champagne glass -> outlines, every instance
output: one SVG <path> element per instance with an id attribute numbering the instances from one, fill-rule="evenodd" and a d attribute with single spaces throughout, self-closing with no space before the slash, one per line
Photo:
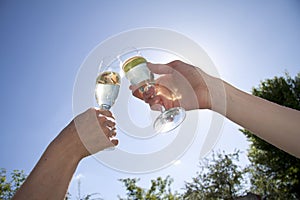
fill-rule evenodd
<path id="1" fill-rule="evenodd" d="M 132 55 L 132 51 L 131 53 L 127 53 L 127 55 L 119 56 L 119 61 L 121 62 L 122 68 L 124 72 L 126 77 L 132 85 L 136 85 L 140 86 L 138 90 L 143 93 L 151 89 L 155 90 L 156 88 L 154 81 L 154 76 L 147 66 L 147 60 L 138 53 L 134 56 L 129 57 L 128 55 Z M 180 107 L 174 107 L 170 109 L 166 110 L 162 104 L 161 107 L 161 113 L 154 122 L 153 127 L 156 133 L 163 133 L 168 132 L 176 128 L 182 123 L 185 118 L 185 110 Z"/>
<path id="2" fill-rule="evenodd" d="M 103 66 L 105 71 L 101 72 L 97 77 L 96 79 L 95 94 L 96 101 L 99 106 L 100 109 L 105 110 L 110 110 L 110 109 L 115 102 L 118 96 L 120 85 L 121 79 L 119 73 L 115 72 L 111 70 L 108 70 L 109 66 L 106 62 L 106 60 L 102 60 L 100 65 L 99 67 L 99 71 Z M 104 150 L 109 151 L 116 149 L 115 148 L 115 147 L 111 147 Z"/>
<path id="3" fill-rule="evenodd" d="M 106 71 L 99 74 L 96 80 L 96 84 L 95 93 L 96 100 L 100 108 L 101 109 L 105 110 L 109 110 L 114 103 L 118 96 L 120 85 L 120 75 L 116 72 L 110 71 Z"/>

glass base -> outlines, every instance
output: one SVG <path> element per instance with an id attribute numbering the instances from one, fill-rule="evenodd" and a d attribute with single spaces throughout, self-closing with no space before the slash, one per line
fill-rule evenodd
<path id="1" fill-rule="evenodd" d="M 183 121 L 185 118 L 186 114 L 184 109 L 180 107 L 175 107 L 165 111 L 158 116 L 153 125 L 153 127 L 156 133 L 165 133 L 170 131 L 174 129 L 180 125 Z"/>

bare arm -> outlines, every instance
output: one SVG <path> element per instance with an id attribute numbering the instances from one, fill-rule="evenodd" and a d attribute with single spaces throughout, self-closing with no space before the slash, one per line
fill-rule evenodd
<path id="1" fill-rule="evenodd" d="M 299 158 L 300 158 L 300 149 L 299 145 L 300 137 L 300 112 L 296 110 L 292 109 L 279 105 L 258 97 L 246 93 L 232 86 L 227 83 L 224 83 L 226 94 L 227 111 L 225 116 L 234 122 L 242 126 L 266 141 L 283 150 Z"/>
<path id="2" fill-rule="evenodd" d="M 173 100 L 173 103 L 166 103 L 166 105 L 181 106 L 187 110 L 200 109 L 209 109 L 219 113 L 236 123 L 249 130 L 261 138 L 279 148 L 299 158 L 300 158 L 300 148 L 299 144 L 300 138 L 300 111 L 294 110 L 246 93 L 234 87 L 222 80 L 211 76 L 207 74 L 198 68 L 180 61 L 174 61 L 167 64 L 154 64 L 148 63 L 149 69 L 154 73 L 163 75 L 156 80 L 160 87 L 163 86 L 168 88 L 168 90 L 179 94 L 180 99 Z M 163 103 L 173 98 L 166 98 L 158 93 L 141 96 L 136 91 L 136 87 L 131 86 L 134 95 L 139 98 L 144 100 L 152 106 L 158 102 Z M 158 100 L 159 98 L 164 100 Z"/>
<path id="3" fill-rule="evenodd" d="M 48 147 L 22 186 L 17 192 L 13 199 L 17 200 L 22 199 L 26 200 L 37 199 L 64 199 L 71 179 L 76 169 L 79 162 L 85 157 L 96 152 L 92 152 L 88 149 L 92 149 L 98 151 L 110 146 L 117 145 L 118 141 L 114 140 L 110 141 L 109 138 L 115 135 L 114 128 L 115 124 L 104 116 L 100 117 L 97 115 L 101 113 L 111 117 L 111 113 L 107 111 L 102 112 L 94 109 L 90 109 L 78 116 L 54 139 Z M 95 140 L 99 142 L 99 144 L 84 144 L 81 140 L 85 138 L 87 142 L 89 140 Z M 78 128 L 86 129 L 85 133 L 78 133 Z"/>

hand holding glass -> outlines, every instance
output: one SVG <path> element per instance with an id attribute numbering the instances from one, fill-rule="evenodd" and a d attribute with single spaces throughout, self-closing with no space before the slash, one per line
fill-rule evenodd
<path id="1" fill-rule="evenodd" d="M 143 94 L 151 89 L 155 91 L 156 87 L 154 81 L 154 76 L 147 66 L 147 62 L 146 59 L 140 56 L 135 56 L 128 59 L 121 63 L 122 64 L 122 68 L 125 73 L 126 78 L 129 80 L 132 85 L 136 85 L 140 86 L 138 90 Z M 155 132 L 161 133 L 168 132 L 174 129 L 180 125 L 183 121 L 185 117 L 185 110 L 180 107 L 174 107 L 170 109 L 166 110 L 162 104 L 161 107 L 161 113 L 155 121 L 153 125 Z"/>
<path id="2" fill-rule="evenodd" d="M 98 75 L 98 76 L 96 80 L 95 94 L 96 100 L 101 110 L 109 110 L 114 103 L 117 98 L 119 92 L 120 84 L 120 76 L 118 73 L 110 71 L 106 71 Z M 116 148 L 112 147 L 107 149 L 105 150 L 113 150 Z"/>

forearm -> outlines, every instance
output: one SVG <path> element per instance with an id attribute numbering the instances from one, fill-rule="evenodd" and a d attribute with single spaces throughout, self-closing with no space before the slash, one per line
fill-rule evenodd
<path id="1" fill-rule="evenodd" d="M 242 91 L 235 88 L 227 83 L 224 83 L 224 87 L 226 95 L 226 112 L 225 116 L 229 119 L 255 134 L 259 137 L 279 148 L 299 158 L 300 156 L 300 150 L 299 146 L 300 132 L 300 112 L 268 101 L 258 97 L 246 93 Z"/>
<path id="2" fill-rule="evenodd" d="M 40 159 L 35 167 L 26 180 L 13 199 L 64 199 L 66 193 L 71 179 L 82 156 L 78 153 L 78 146 L 73 142 L 67 142 L 70 141 L 77 141 L 71 137 L 78 137 L 74 132 L 73 128 L 69 126 L 63 130 L 61 134 L 50 144 Z"/>
<path id="3" fill-rule="evenodd" d="M 85 157 L 104 149 L 118 144 L 118 140 L 113 138 L 116 134 L 115 129 L 115 123 L 106 117 L 113 118 L 113 117 L 110 111 L 96 109 L 94 108 L 89 108 L 84 112 L 75 117 L 71 122 L 50 144 L 24 183 L 16 194 L 13 199 L 18 200 L 22 199 L 26 200 L 37 199 L 64 199 L 66 193 L 71 179 L 76 169 L 79 162 Z"/>

